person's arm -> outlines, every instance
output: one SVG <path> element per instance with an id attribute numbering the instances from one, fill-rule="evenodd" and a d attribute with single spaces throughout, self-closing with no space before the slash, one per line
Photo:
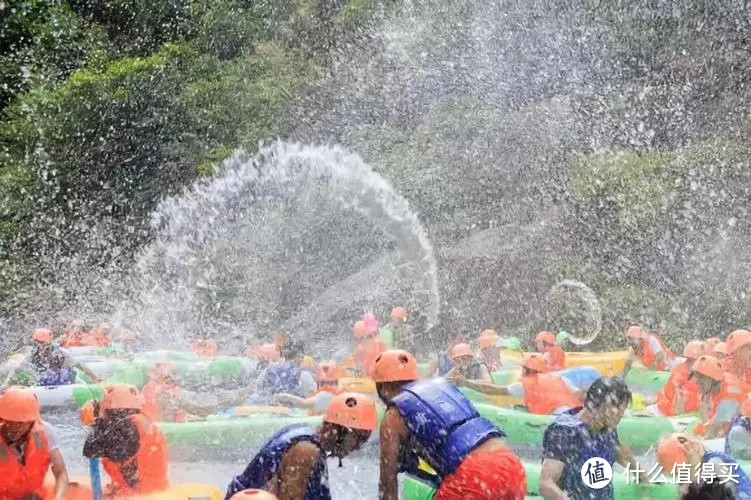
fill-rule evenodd
<path id="1" fill-rule="evenodd" d="M 539 491 L 541 496 L 547 500 L 568 500 L 568 494 L 559 488 L 558 484 L 563 474 L 565 467 L 565 463 L 555 459 L 545 458 L 542 463 L 539 482 Z"/>
<path id="2" fill-rule="evenodd" d="M 398 500 L 398 484 L 399 458 L 402 441 L 407 437 L 407 431 L 401 416 L 395 408 L 389 408 L 385 414 L 380 429 L 380 465 L 379 500 Z"/>
<path id="3" fill-rule="evenodd" d="M 274 401 L 278 403 L 287 405 L 299 408 L 311 409 L 315 406 L 315 402 L 316 396 L 308 398 L 302 398 L 291 394 L 281 393 L 273 396 Z"/>
<path id="4" fill-rule="evenodd" d="M 101 378 L 92 371 L 85 365 L 81 363 L 77 362 L 73 362 L 72 365 L 75 368 L 83 372 L 91 378 L 95 382 L 101 382 Z"/>
<path id="5" fill-rule="evenodd" d="M 50 451 L 50 459 L 51 469 L 55 479 L 55 500 L 65 500 L 68 487 L 69 478 L 66 466 L 62 454 L 58 448 L 57 448 Z"/>
<path id="6" fill-rule="evenodd" d="M 282 458 L 280 478 L 282 478 L 278 495 L 278 500 L 298 500 L 306 497 L 308 478 L 312 473 L 320 456 L 320 449 L 315 444 L 308 442 L 299 442 L 292 447 Z"/>
<path id="7" fill-rule="evenodd" d="M 452 371 L 447 374 L 446 378 L 458 386 L 465 387 L 489 395 L 509 395 L 509 391 L 507 387 L 497 385 L 491 382 L 469 380 L 463 377 L 456 369 L 452 369 Z"/>
<path id="8" fill-rule="evenodd" d="M 624 466 L 630 466 L 632 470 L 638 470 L 638 463 L 635 457 L 629 447 L 622 444 L 619 447 L 618 453 L 617 462 Z"/>

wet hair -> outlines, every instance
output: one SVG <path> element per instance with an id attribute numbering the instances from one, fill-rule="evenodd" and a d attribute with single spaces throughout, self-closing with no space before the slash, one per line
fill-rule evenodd
<path id="1" fill-rule="evenodd" d="M 686 492 L 682 495 L 681 500 L 734 500 L 736 497 L 734 493 L 726 484 L 722 484 L 716 480 L 712 482 L 704 482 L 697 484 L 691 484 Z"/>
<path id="2" fill-rule="evenodd" d="M 619 407 L 626 406 L 631 403 L 632 397 L 631 392 L 625 382 L 619 378 L 615 377 L 602 377 L 595 380 L 587 391 L 584 406 L 589 410 L 597 410 L 607 405 L 611 405 Z"/>
<path id="3" fill-rule="evenodd" d="M 301 359 L 304 355 L 305 345 L 300 341 L 291 341 L 282 349 L 282 353 L 285 359 L 289 361 L 290 360 Z"/>

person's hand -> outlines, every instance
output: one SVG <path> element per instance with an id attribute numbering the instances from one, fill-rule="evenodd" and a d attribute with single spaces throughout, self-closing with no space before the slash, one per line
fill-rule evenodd
<path id="1" fill-rule="evenodd" d="M 453 371 L 453 373 L 448 374 L 446 377 L 447 379 L 456 385 L 461 385 L 466 384 L 467 380 L 462 374 L 457 371 Z"/>
<path id="2" fill-rule="evenodd" d="M 281 404 L 291 404 L 293 399 L 290 394 L 277 394 L 273 396 L 274 401 Z"/>

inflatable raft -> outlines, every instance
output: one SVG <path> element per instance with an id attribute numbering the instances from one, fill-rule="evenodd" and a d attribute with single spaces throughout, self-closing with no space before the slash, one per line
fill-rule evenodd
<path id="1" fill-rule="evenodd" d="M 543 437 L 545 429 L 551 422 L 554 416 L 550 415 L 536 415 L 528 413 L 523 409 L 501 408 L 494 405 L 479 403 L 474 403 L 479 413 L 501 429 L 507 434 L 507 442 L 513 446 L 529 445 L 536 446 L 542 446 Z M 625 417 L 621 420 L 618 430 L 620 441 L 637 451 L 643 451 L 655 446 L 661 438 L 675 432 L 691 432 L 699 422 L 699 418 L 693 415 L 686 415 L 672 418 L 639 416 Z"/>
<path id="2" fill-rule="evenodd" d="M 636 364 L 632 366 L 624 380 L 632 391 L 645 395 L 656 395 L 665 385 L 670 375 L 670 372 L 664 371 L 657 371 L 648 369 L 641 365 Z"/>
<path id="3" fill-rule="evenodd" d="M 632 479 L 628 480 L 622 473 L 614 472 L 614 491 L 616 500 L 653 499 L 675 500 L 678 496 L 678 485 L 669 483 L 659 483 L 655 484 L 643 483 L 638 484 Z M 402 499 L 407 500 L 429 500 L 433 498 L 435 490 L 427 478 L 422 479 L 406 474 L 402 486 Z M 540 499 L 539 490 L 540 464 L 534 464 L 525 462 L 524 466 L 527 476 L 528 493 L 526 499 Z"/>
<path id="4" fill-rule="evenodd" d="M 223 500 L 225 496 L 224 492 L 214 485 L 193 483 L 185 483 L 171 486 L 168 490 L 162 492 L 140 495 L 106 497 L 109 498 L 124 499 L 161 500 Z M 93 498 L 90 479 L 85 477 L 70 477 L 68 484 L 68 492 L 66 496 L 66 500 L 90 500 Z M 50 471 L 45 478 L 44 488 L 48 495 L 44 498 L 54 498 L 55 479 Z"/>
<path id="5" fill-rule="evenodd" d="M 624 369 L 628 355 L 628 351 L 617 351 L 613 352 L 566 352 L 566 359 L 565 364 L 566 368 L 592 367 L 603 376 L 612 376 L 621 374 Z M 501 365 L 503 369 L 518 368 L 521 366 L 521 361 L 523 353 L 517 351 L 503 350 L 501 353 Z"/>

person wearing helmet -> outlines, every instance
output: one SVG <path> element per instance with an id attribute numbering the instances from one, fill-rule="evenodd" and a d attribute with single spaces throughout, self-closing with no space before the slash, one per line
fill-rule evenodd
<path id="1" fill-rule="evenodd" d="M 495 331 L 496 330 L 488 329 L 483 331 L 478 339 L 478 343 L 480 350 L 480 359 L 491 372 L 500 370 L 501 366 L 500 353 L 498 345 L 500 338 Z"/>
<path id="2" fill-rule="evenodd" d="M 205 417 L 219 412 L 228 407 L 240 405 L 252 394 L 253 388 L 247 388 L 240 391 L 224 394 L 216 404 L 199 403 L 200 399 L 197 395 L 180 387 L 177 383 L 174 364 L 167 362 L 156 362 L 149 371 L 149 380 L 142 389 L 144 404 L 143 413 L 153 421 L 176 422 L 184 422 L 199 417 Z"/>
<path id="3" fill-rule="evenodd" d="M 379 334 L 389 348 L 404 348 L 411 345 L 413 341 L 413 327 L 407 323 L 409 316 L 409 311 L 403 307 L 399 306 L 392 309 L 390 315 L 390 321 L 388 325 L 380 330 Z"/>
<path id="4" fill-rule="evenodd" d="M 727 367 L 728 371 L 746 383 L 751 385 L 751 332 L 744 330 L 735 330 L 729 334 L 726 342 L 727 350 Z"/>
<path id="5" fill-rule="evenodd" d="M 383 500 L 396 500 L 398 496 L 398 472 L 407 472 L 420 475 L 419 461 L 423 459 L 436 473 L 437 490 L 434 499 L 445 500 L 466 497 L 476 499 L 524 499 L 527 490 L 526 477 L 521 462 L 504 444 L 504 433 L 480 415 L 468 399 L 453 385 L 444 379 L 418 381 L 417 363 L 411 353 L 401 350 L 390 350 L 383 353 L 376 361 L 372 375 L 379 397 L 387 406 L 380 429 L 380 467 L 379 498 Z"/>
<path id="6" fill-rule="evenodd" d="M 721 339 L 720 339 L 716 337 L 712 337 L 707 339 L 704 341 L 705 350 L 704 354 L 711 355 L 713 355 L 713 350 L 715 345 L 721 342 Z"/>
<path id="7" fill-rule="evenodd" d="M 0 479 L 0 498 L 9 499 L 45 498 L 44 479 L 50 467 L 55 478 L 55 499 L 62 500 L 66 497 L 68 483 L 68 472 L 53 429 L 49 424 L 41 420 L 39 402 L 33 391 L 17 388 L 10 388 L 0 396 Z"/>
<path id="8" fill-rule="evenodd" d="M 491 375 L 487 366 L 482 362 L 475 358 L 468 344 L 461 343 L 454 346 L 451 350 L 451 357 L 454 367 L 445 377 L 451 378 L 455 376 L 460 378 L 485 382 L 492 383 Z"/>
<path id="9" fill-rule="evenodd" d="M 554 333 L 547 331 L 543 331 L 538 334 L 535 339 L 535 344 L 539 352 L 543 354 L 549 371 L 559 371 L 565 369 L 565 352 L 557 343 L 556 335 Z"/>
<path id="10" fill-rule="evenodd" d="M 631 401 L 631 393 L 626 385 L 621 379 L 614 377 L 596 379 L 587 391 L 583 406 L 563 413 L 555 417 L 545 430 L 543 440 L 543 459 L 539 483 L 539 492 L 546 500 L 570 498 L 574 499 L 591 498 L 592 490 L 582 480 L 582 469 L 585 462 L 591 458 L 597 457 L 606 461 L 612 466 L 616 462 L 625 465 L 636 465 L 636 461 L 628 448 L 620 444 L 616 429 Z M 612 482 L 597 492 L 596 498 L 613 500 L 614 495 Z"/>
<path id="11" fill-rule="evenodd" d="M 191 345 L 192 351 L 201 358 L 209 359 L 218 356 L 218 345 L 214 339 L 201 339 L 194 341 Z"/>
<path id="12" fill-rule="evenodd" d="M 705 342 L 693 340 L 686 343 L 683 352 L 684 362 L 674 367 L 665 385 L 657 395 L 656 412 L 652 408 L 652 413 L 658 416 L 672 416 L 699 411 L 700 403 L 700 389 L 698 383 L 690 378 L 692 368 L 697 359 L 703 355 L 706 349 Z"/>
<path id="13" fill-rule="evenodd" d="M 467 380 L 459 374 L 449 374 L 448 378 L 458 385 L 490 395 L 509 395 L 524 399 L 525 405 L 530 413 L 537 414 L 554 414 L 582 406 L 583 391 L 558 373 L 548 372 L 548 366 L 541 353 L 528 353 L 523 356 L 521 382 L 515 383 L 508 386 L 500 386 L 491 382 Z"/>
<path id="14" fill-rule="evenodd" d="M 318 392 L 314 395 L 308 398 L 303 398 L 290 394 L 278 394 L 273 397 L 277 403 L 287 405 L 292 407 L 308 409 L 312 415 L 320 415 L 325 414 L 333 400 L 334 396 L 340 392 L 339 385 L 340 375 L 341 371 L 333 361 L 321 362 L 316 371 L 318 387 Z"/>
<path id="15" fill-rule="evenodd" d="M 228 487 L 226 499 L 247 488 L 261 488 L 274 494 L 281 500 L 329 500 L 331 496 L 328 485 L 327 457 L 335 457 L 341 459 L 361 447 L 378 427 L 377 411 L 374 400 L 364 395 L 352 393 L 342 393 L 335 396 L 323 419 L 323 423 L 317 431 L 304 424 L 293 424 L 278 431 L 266 442 L 241 475 L 234 477 Z"/>
<path id="16" fill-rule="evenodd" d="M 270 365 L 259 375 L 258 392 L 253 399 L 253 404 L 271 403 L 275 394 L 291 394 L 301 398 L 306 398 L 315 394 L 317 387 L 315 376 L 310 372 L 302 368 L 304 357 L 304 345 L 298 341 L 291 341 L 284 347 L 283 354 L 284 361 Z"/>
<path id="17" fill-rule="evenodd" d="M 692 368 L 691 379 L 696 381 L 700 388 L 701 400 L 700 411 L 704 418 L 704 422 L 698 425 L 695 430 L 695 434 L 702 436 L 707 439 L 724 437 L 734 417 L 738 414 L 744 395 L 749 391 L 749 387 L 737 377 L 730 373 L 724 372 L 722 364 L 714 357 L 705 355 L 697 359 Z"/>
<path id="18" fill-rule="evenodd" d="M 731 455 L 737 459 L 742 460 L 751 460 L 751 394 L 746 394 L 741 405 L 740 415 L 736 416 L 731 422 L 729 430 L 725 439 L 725 453 Z"/>
<path id="19" fill-rule="evenodd" d="M 358 343 L 353 358 L 355 364 L 356 372 L 361 376 L 368 376 L 375 360 L 381 353 L 388 349 L 388 345 L 379 335 L 379 323 L 373 314 L 365 314 L 364 319 L 355 323 L 353 327 L 353 333 Z"/>
<path id="20" fill-rule="evenodd" d="M 62 341 L 61 345 L 66 348 L 71 347 L 76 347 L 85 346 L 84 337 L 87 332 L 84 320 L 80 319 L 76 319 L 71 321 Z"/>
<path id="21" fill-rule="evenodd" d="M 427 371 L 429 376 L 445 376 L 454 368 L 454 364 L 451 358 L 451 353 L 454 347 L 459 344 L 465 344 L 467 341 L 466 336 L 462 334 L 457 334 L 452 340 L 446 350 L 438 353 L 435 359 L 432 360 Z"/>
<path id="22" fill-rule="evenodd" d="M 37 329 L 32 336 L 34 346 L 28 361 L 32 370 L 37 374 L 37 385 L 49 386 L 74 384 L 76 380 L 75 368 L 85 373 L 95 382 L 99 382 L 100 378 L 83 364 L 76 362 L 57 344 L 53 342 L 53 333 L 47 329 Z"/>
<path id="23" fill-rule="evenodd" d="M 705 450 L 703 443 L 684 434 L 677 433 L 669 436 L 659 443 L 657 451 L 657 460 L 666 478 L 677 474 L 677 466 L 690 467 L 692 482 L 697 483 L 703 482 L 703 478 L 712 475 L 716 478 L 721 478 L 723 469 L 728 468 L 728 464 L 734 465 L 732 472 L 734 479 L 724 483 L 733 490 L 734 498 L 741 500 L 751 500 L 751 480 L 738 462 L 736 458 L 726 453 Z M 681 489 L 685 490 L 690 485 L 682 484 Z M 674 479 L 674 484 L 680 482 Z M 694 473 L 699 470 L 701 474 Z"/>
<path id="24" fill-rule="evenodd" d="M 166 438 L 154 422 L 142 413 L 144 405 L 144 398 L 134 386 L 122 384 L 105 387 L 104 397 L 99 410 L 94 410 L 95 421 L 92 430 L 85 440 L 82 454 L 87 458 L 100 457 L 105 470 L 111 479 L 111 483 L 107 489 L 108 494 L 121 496 L 159 492 L 169 488 L 168 473 L 168 459 Z"/>
<path id="25" fill-rule="evenodd" d="M 111 345 L 110 334 L 111 327 L 107 324 L 103 324 L 98 327 L 91 330 L 86 334 L 84 336 L 84 344 L 90 346 L 107 347 Z"/>
<path id="26" fill-rule="evenodd" d="M 669 371 L 671 364 L 675 361 L 675 356 L 661 337 L 656 333 L 647 333 L 640 326 L 634 325 L 627 329 L 626 335 L 628 344 L 629 355 L 623 373 L 624 378 L 628 372 L 634 361 L 638 360 L 642 365 L 649 369 L 660 371 Z"/>

